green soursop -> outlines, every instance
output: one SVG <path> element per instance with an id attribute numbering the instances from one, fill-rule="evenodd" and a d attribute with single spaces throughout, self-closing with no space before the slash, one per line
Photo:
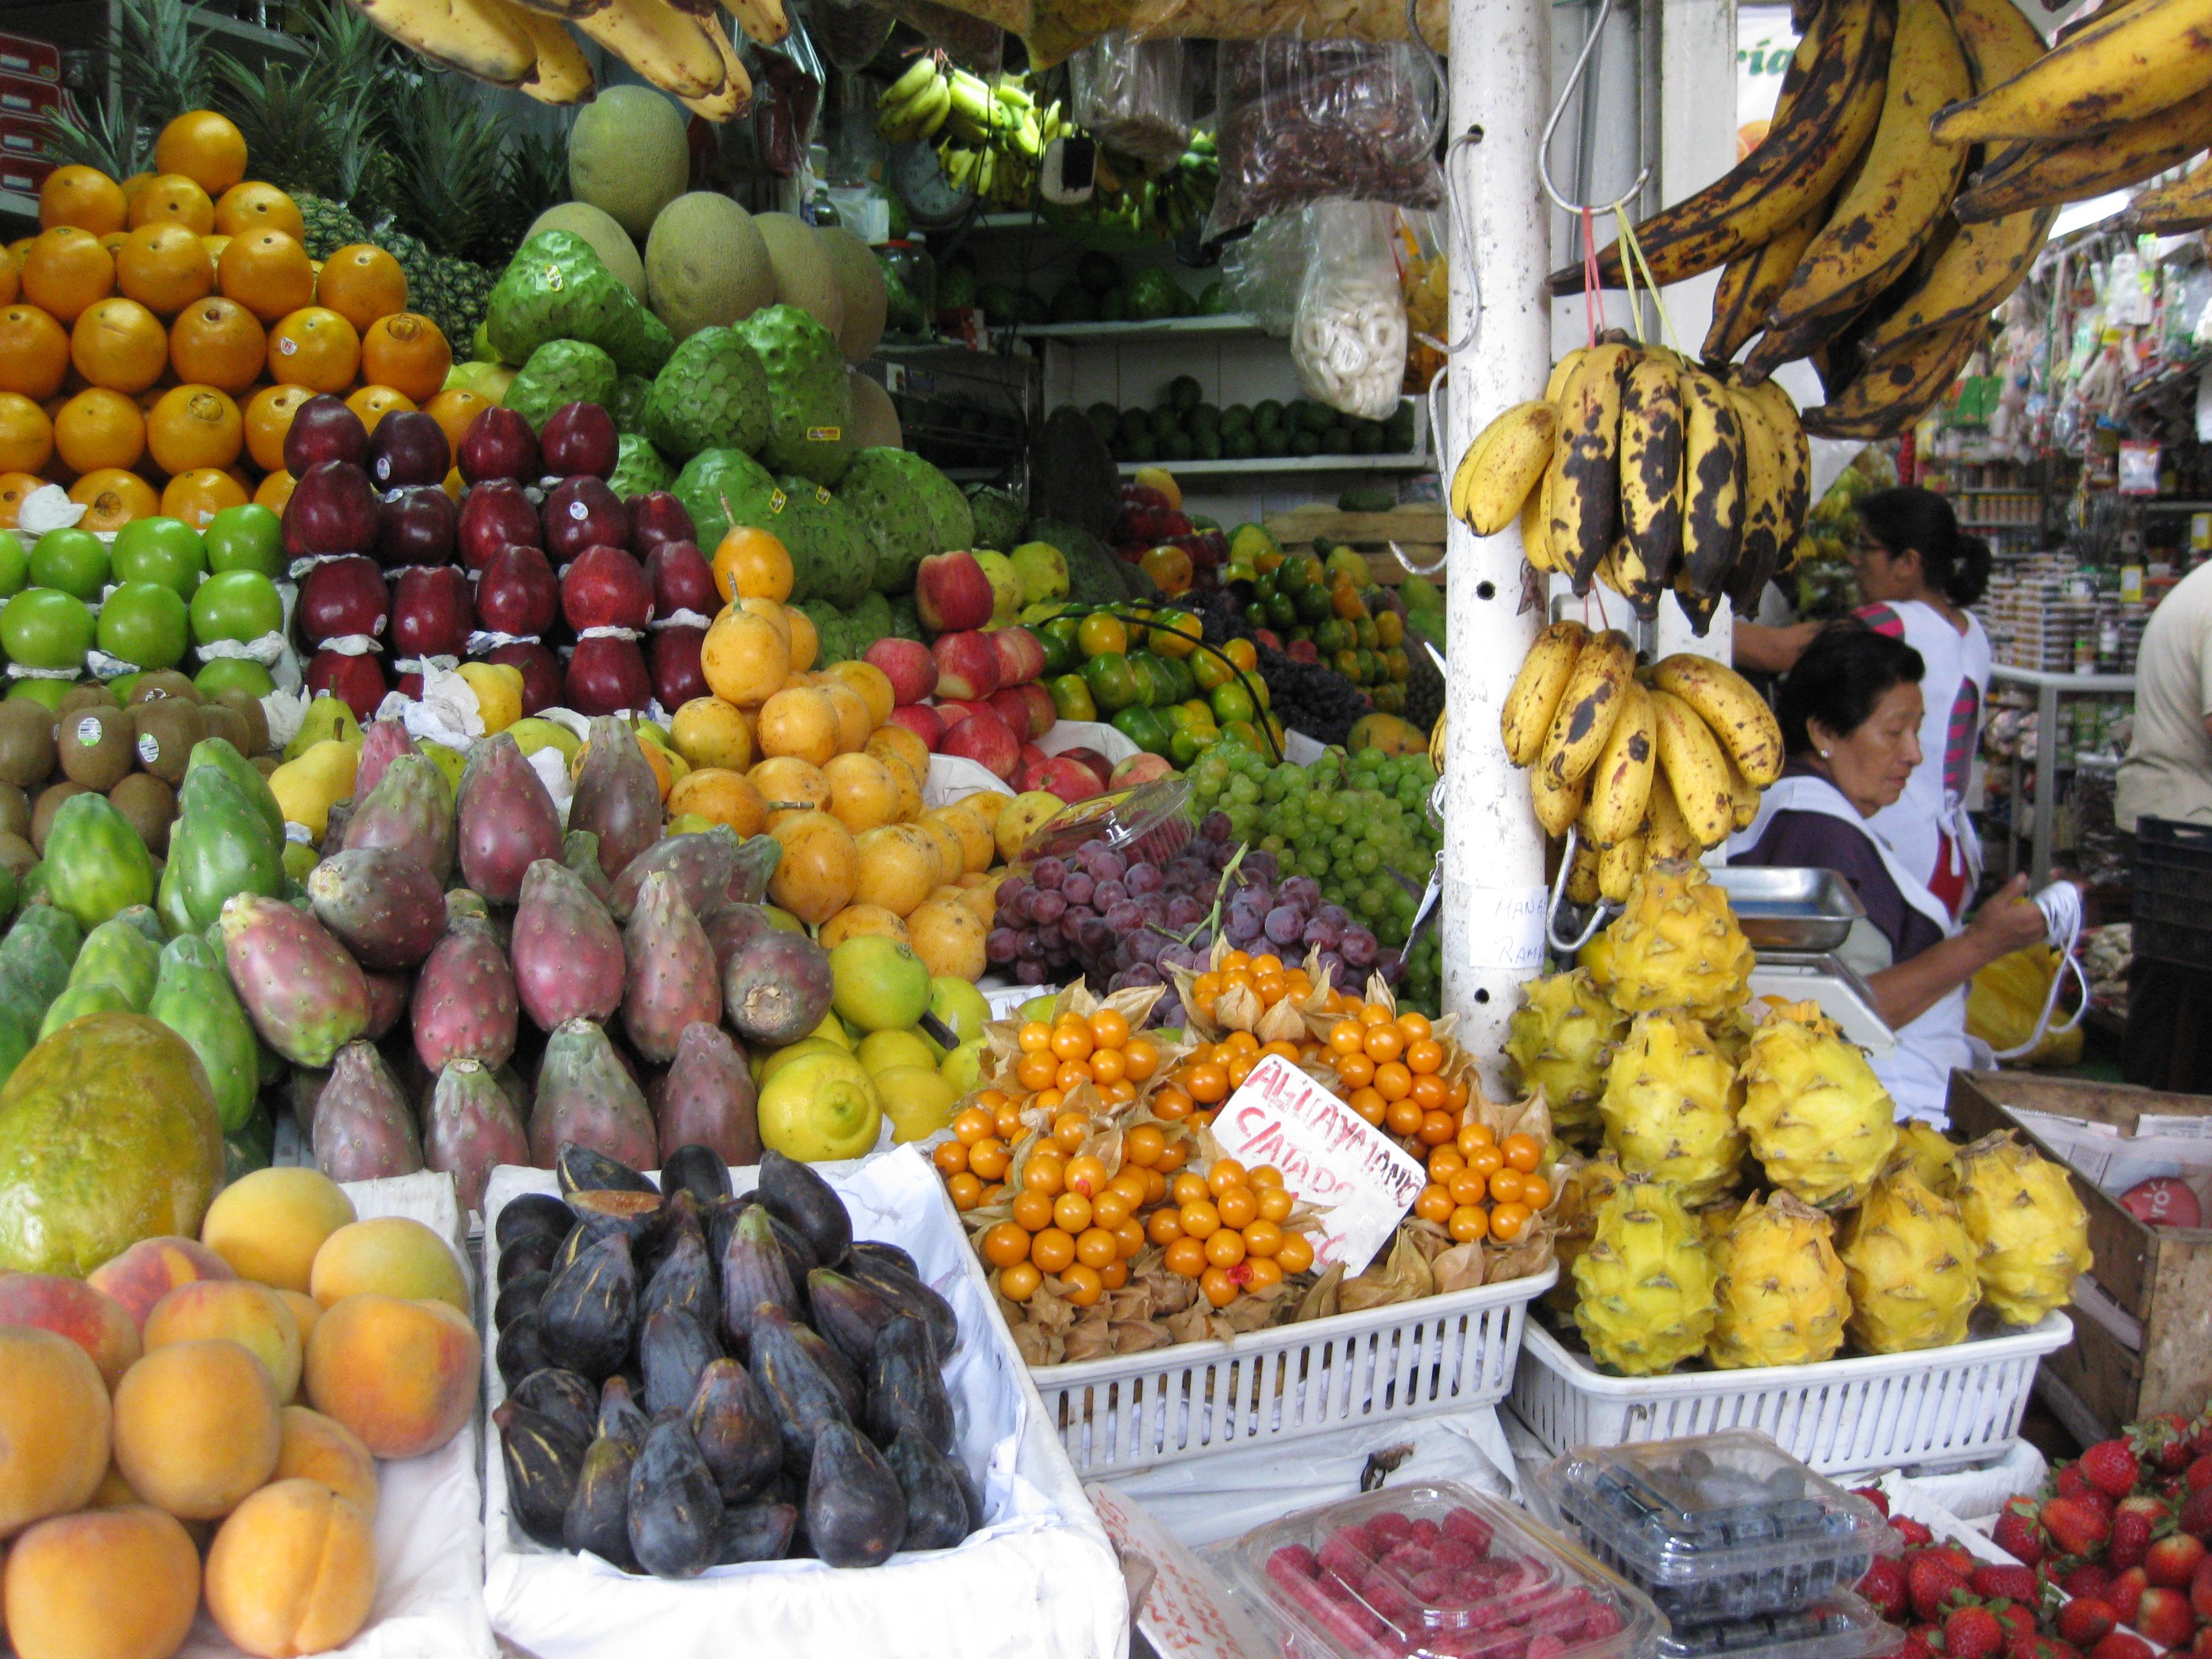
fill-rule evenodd
<path id="1" fill-rule="evenodd" d="M 873 586 L 884 592 L 910 590 L 920 562 L 931 555 L 967 546 L 973 530 L 966 501 L 938 469 L 920 457 L 900 448 L 876 447 L 857 450 L 837 489 L 837 496 L 860 522 L 876 551 Z"/>
<path id="2" fill-rule="evenodd" d="M 657 374 L 673 349 L 674 341 L 667 328 L 606 267 L 580 236 L 557 229 L 541 232 L 523 242 L 493 289 L 485 317 L 489 340 L 507 362 L 525 362 L 541 344 L 556 338 L 580 339 L 598 346 L 612 357 L 623 373 L 649 376 Z"/>
<path id="3" fill-rule="evenodd" d="M 778 480 L 787 497 L 777 526 L 769 526 L 783 540 L 794 564 L 793 599 L 824 599 L 842 611 L 855 605 L 870 590 L 875 551 L 860 521 L 829 490 L 799 475 L 787 475 Z"/>
<path id="4" fill-rule="evenodd" d="M 852 405 L 844 359 L 836 337 L 798 307 L 781 304 L 767 307 L 737 322 L 733 329 L 754 349 L 766 374 L 770 398 L 770 422 L 761 458 L 772 470 L 799 474 L 826 485 L 837 483 L 852 458 Z"/>
<path id="5" fill-rule="evenodd" d="M 652 380 L 641 376 L 625 374 L 619 378 L 614 400 L 609 409 L 620 434 L 644 434 L 643 412 L 653 386 Z"/>
<path id="6" fill-rule="evenodd" d="M 890 603 L 880 591 L 872 591 L 853 609 L 847 620 L 847 630 L 856 657 L 864 654 L 867 646 L 893 633 L 893 620 Z"/>
<path id="7" fill-rule="evenodd" d="M 972 542 L 952 544 L 953 547 L 975 546 L 1010 549 L 1023 542 L 1028 516 L 1020 499 L 1011 491 L 980 486 L 969 492 L 968 501 L 972 520 Z"/>
<path id="8" fill-rule="evenodd" d="M 854 642 L 848 620 L 836 607 L 822 599 L 808 599 L 797 606 L 814 624 L 819 642 L 815 666 L 819 667 L 833 662 L 854 659 L 860 653 Z"/>
<path id="9" fill-rule="evenodd" d="M 534 429 L 541 430 L 553 411 L 569 402 L 586 402 L 611 405 L 617 390 L 618 374 L 614 360 L 602 349 L 579 339 L 560 338 L 547 341 L 535 348 L 507 389 L 503 400 L 506 406 L 524 414 Z"/>
<path id="10" fill-rule="evenodd" d="M 908 593 L 895 597 L 890 602 L 891 622 L 890 633 L 894 637 L 922 641 L 925 636 L 914 596 Z"/>
<path id="11" fill-rule="evenodd" d="M 636 495 L 668 489 L 675 475 L 666 460 L 647 438 L 634 433 L 624 433 L 618 438 L 618 459 L 614 471 L 607 481 L 610 489 L 620 498 L 626 501 Z"/>
<path id="12" fill-rule="evenodd" d="M 771 419 L 769 380 L 755 351 L 732 328 L 710 325 L 690 335 L 679 344 L 653 381 L 652 397 L 645 407 L 643 429 L 664 452 L 683 459 L 717 447 L 757 453 L 768 435 Z"/>
<path id="13" fill-rule="evenodd" d="M 769 504 L 781 494 L 773 477 L 743 451 L 714 447 L 686 459 L 670 488 L 693 520 L 696 543 L 703 550 L 717 547 L 733 520 L 774 529 L 773 516 L 781 509 Z"/>

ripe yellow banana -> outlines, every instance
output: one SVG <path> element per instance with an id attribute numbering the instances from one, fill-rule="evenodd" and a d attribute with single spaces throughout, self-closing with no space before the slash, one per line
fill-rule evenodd
<path id="1" fill-rule="evenodd" d="M 2046 47 L 2040 34 L 2013 0 L 1952 0 L 1951 16 L 1971 70 L 1975 93 L 1985 92 L 2020 74 L 2042 57 Z"/>
<path id="2" fill-rule="evenodd" d="M 1622 389 L 1634 350 L 1626 345 L 1602 344 L 1587 349 L 1560 397 L 1561 422 L 1547 469 L 1551 552 L 1572 579 L 1577 592 L 1586 592 L 1598 562 L 1610 549 L 1616 534 L 1619 513 L 1619 463 Z"/>
<path id="3" fill-rule="evenodd" d="M 1710 601 L 1717 599 L 1740 554 L 1747 512 L 1744 493 L 1746 466 L 1743 438 L 1735 407 L 1721 384 L 1694 365 L 1679 374 L 1685 418 L 1682 558 L 1677 585 Z"/>
<path id="4" fill-rule="evenodd" d="M 532 36 L 514 17 L 511 7 L 484 4 L 482 0 L 352 0 L 357 9 L 378 27 L 422 54 L 473 78 L 507 87 L 520 86 L 537 61 L 538 51 Z"/>
<path id="5" fill-rule="evenodd" d="M 1944 328 L 1926 331 L 1870 357 L 1850 381 L 1830 394 L 1827 403 L 1802 414 L 1804 430 L 1814 435 L 1871 441 L 1897 435 L 1920 417 L 1948 388 L 1987 332 L 1987 319 L 1973 314 Z"/>
<path id="6" fill-rule="evenodd" d="M 1642 831 L 1603 849 L 1598 857 L 1597 882 L 1601 897 L 1615 904 L 1626 903 L 1634 882 L 1645 866 L 1646 841 Z"/>
<path id="7" fill-rule="evenodd" d="M 519 88 L 534 100 L 549 105 L 562 106 L 586 102 L 594 95 L 594 80 L 590 65 L 560 19 L 524 9 L 519 3 L 513 8 L 514 19 L 532 39 L 536 53 L 533 65 Z"/>
<path id="8" fill-rule="evenodd" d="M 2212 162 L 2198 167 L 2178 180 L 2145 191 L 2135 198 L 2129 208 L 2129 228 L 2144 234 L 2179 234 L 2212 223 Z"/>
<path id="9" fill-rule="evenodd" d="M 2062 138 L 2142 118 L 2212 87 L 2212 15 L 2202 0 L 2141 0 L 2087 26 L 2006 82 L 1942 111 L 1934 120 L 1936 141 L 1961 145 L 2001 138 Z"/>
<path id="10" fill-rule="evenodd" d="M 723 4 L 750 39 L 763 46 L 772 46 L 782 40 L 789 33 L 790 25 L 783 0 L 721 0 Z M 933 125 L 923 131 L 925 137 L 936 129 Z"/>
<path id="11" fill-rule="evenodd" d="M 2029 210 L 2090 198 L 2142 180 L 2177 166 L 2212 141 L 2212 88 L 2179 104 L 2110 131 L 2057 141 L 2024 141 L 1999 148 L 1958 200 L 1955 210 L 1961 220 L 1972 222 Z"/>
<path id="12" fill-rule="evenodd" d="M 1896 16 L 1890 0 L 1828 0 L 1801 46 L 1812 46 L 1811 64 L 1794 89 L 1787 82 L 1765 139 L 1723 179 L 1637 226 L 1636 236 L 1656 281 L 1668 284 L 1719 266 L 1748 249 L 1762 246 L 1830 197 L 1873 131 L 1882 106 L 1882 89 Z M 1615 242 L 1598 257 L 1604 285 L 1621 286 L 1620 246 Z M 1580 293 L 1583 276 L 1579 264 L 1553 274 L 1550 283 L 1553 294 Z"/>
<path id="13" fill-rule="evenodd" d="M 1490 422 L 1469 446 L 1455 470 L 1451 486 L 1452 511 L 1479 536 L 1495 536 L 1513 522 L 1550 461 L 1560 424 L 1558 406 L 1542 400 L 1530 400 L 1508 410 Z"/>
<path id="14" fill-rule="evenodd" d="M 1733 826 L 1735 807 L 1723 751 L 1712 732 L 1687 704 L 1667 691 L 1656 690 L 1650 694 L 1660 763 L 1691 836 L 1705 848 L 1715 846 L 1726 838 Z"/>
<path id="15" fill-rule="evenodd" d="M 1765 325 L 1765 319 L 1826 217 L 1824 204 L 1816 207 L 1762 246 L 1737 254 L 1724 268 L 1713 302 L 1712 320 L 1699 354 L 1703 361 L 1716 367 L 1725 364 Z"/>
<path id="16" fill-rule="evenodd" d="M 711 14 L 699 20 L 699 26 L 713 42 L 722 62 L 725 81 L 720 91 L 707 97 L 679 100 L 694 113 L 718 125 L 735 118 L 749 110 L 752 91 L 750 77 L 720 19 Z"/>
<path id="17" fill-rule="evenodd" d="M 1578 653 L 1535 763 L 1540 775 L 1556 788 L 1580 785 L 1593 770 L 1621 708 L 1626 688 L 1633 684 L 1634 646 L 1627 635 L 1610 629 L 1592 638 Z"/>
<path id="18" fill-rule="evenodd" d="M 1965 145 L 1934 143 L 1928 132 L 1932 110 L 1970 91 L 1972 83 L 1963 50 L 1939 0 L 1901 0 L 1881 118 L 1859 173 L 1804 254 L 1770 315 L 1769 328 L 1782 332 L 1807 319 L 1856 310 L 1905 273 L 1934 233 L 1954 192 L 1969 156 Z"/>
<path id="19" fill-rule="evenodd" d="M 1650 695 L 1632 679 L 1621 692 L 1620 711 L 1589 777 L 1589 797 L 1580 820 L 1584 836 L 1600 848 L 1609 848 L 1637 833 L 1644 823 L 1656 756 L 1654 713 Z"/>
<path id="20" fill-rule="evenodd" d="M 1668 860 L 1697 859 L 1704 848 L 1691 829 L 1678 804 L 1674 787 L 1662 765 L 1656 774 L 1649 805 L 1649 820 L 1644 838 L 1646 865 Z"/>
<path id="21" fill-rule="evenodd" d="M 1747 829 L 1757 817 L 1761 792 L 1744 777 L 1723 744 L 1723 755 L 1728 765 L 1729 784 L 1734 805 L 1733 826 L 1737 831 Z"/>
<path id="22" fill-rule="evenodd" d="M 1730 666 L 1711 658 L 1683 652 L 1666 658 L 1652 667 L 1653 687 L 1680 700 L 1706 723 L 1753 791 L 1771 785 L 1779 776 L 1784 757 L 1780 725 L 1762 696 Z"/>
<path id="23" fill-rule="evenodd" d="M 1631 369 L 1623 398 L 1619 476 L 1623 551 L 1615 559 L 1622 592 L 1639 616 L 1649 620 L 1656 614 L 1659 599 L 1672 581 L 1682 553 L 1684 428 L 1679 369 L 1671 359 L 1647 356 Z"/>
<path id="24" fill-rule="evenodd" d="M 707 99 L 722 91 L 726 77 L 723 59 L 702 20 L 677 9 L 665 0 L 611 0 L 606 7 L 574 20 L 578 27 L 597 44 L 618 56 L 649 83 L 678 99 Z"/>
<path id="25" fill-rule="evenodd" d="M 1549 542 L 1548 474 L 1529 493 L 1519 514 L 1518 524 L 1524 558 L 1538 572 L 1552 572 L 1559 568 L 1551 553 Z"/>
<path id="26" fill-rule="evenodd" d="M 1532 805 L 1536 819 L 1548 836 L 1563 836 L 1579 817 L 1587 802 L 1587 780 L 1566 785 L 1555 785 L 1540 769 L 1532 775 Z"/>
<path id="27" fill-rule="evenodd" d="M 1501 734 L 1509 760 L 1516 766 L 1528 767 L 1537 759 L 1572 674 L 1576 659 L 1590 638 L 1589 629 L 1578 622 L 1564 618 L 1546 627 L 1532 643 L 1501 709 Z"/>
<path id="28" fill-rule="evenodd" d="M 1569 901 L 1577 905 L 1587 906 L 1596 903 L 1601 896 L 1600 853 L 1587 843 L 1578 842 L 1568 873 L 1565 894 Z"/>

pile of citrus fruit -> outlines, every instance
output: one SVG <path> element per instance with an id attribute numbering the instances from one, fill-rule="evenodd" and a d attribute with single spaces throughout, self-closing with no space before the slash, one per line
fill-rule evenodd
<path id="1" fill-rule="evenodd" d="M 40 233 L 10 245 L 0 262 L 0 527 L 12 527 L 23 495 L 45 483 L 63 483 L 88 512 L 84 527 L 105 531 L 156 512 L 201 528 L 216 511 L 251 501 L 280 510 L 293 483 L 283 464 L 283 438 L 297 406 L 319 392 L 342 395 L 370 427 L 392 410 L 427 410 L 456 444 L 486 401 L 472 392 L 444 389 L 453 356 L 434 323 L 407 310 L 408 279 L 392 254 L 366 243 L 340 248 L 319 263 L 308 256 L 300 206 L 276 186 L 248 179 L 246 148 L 237 127 L 219 113 L 197 110 L 177 117 L 158 136 L 155 173 L 118 181 L 82 165 L 57 168 L 40 191 Z"/>

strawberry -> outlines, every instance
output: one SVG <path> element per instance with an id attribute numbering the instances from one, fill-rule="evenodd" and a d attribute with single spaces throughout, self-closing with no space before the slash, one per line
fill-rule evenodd
<path id="1" fill-rule="evenodd" d="M 2094 1443 L 2083 1452 L 2077 1464 L 2089 1482 L 2117 1502 L 2133 1492 L 2142 1475 L 2141 1465 L 2126 1439 L 2112 1439 Z"/>
<path id="2" fill-rule="evenodd" d="M 2190 1492 L 2182 1504 L 2178 1518 L 2179 1530 L 2212 1545 L 2212 1486 Z"/>
<path id="3" fill-rule="evenodd" d="M 1853 1489 L 1851 1495 L 1858 1497 L 1867 1501 L 1881 1515 L 1886 1518 L 1890 1515 L 1889 1501 L 1886 1493 L 1878 1486 L 1869 1486 Z"/>
<path id="4" fill-rule="evenodd" d="M 2032 1604 L 2038 1597 L 2034 1575 L 2029 1567 L 1978 1564 L 1969 1574 L 1969 1587 L 1974 1594 L 1987 1600 L 2005 1600 Z"/>
<path id="5" fill-rule="evenodd" d="M 1891 1519 L 1891 1528 L 1898 1534 L 1905 1547 L 1926 1546 L 1933 1542 L 1933 1534 L 1925 1525 L 1909 1517 L 1898 1516 Z"/>
<path id="6" fill-rule="evenodd" d="M 2006 1628 L 1989 1608 L 1970 1604 L 1952 1610 L 1943 1620 L 1942 1631 L 1945 1654 L 1951 1659 L 1996 1659 L 2004 1648 Z"/>
<path id="7" fill-rule="evenodd" d="M 2181 1474 L 2195 1455 L 2189 1444 L 2188 1425 L 2178 1413 L 2161 1413 L 2141 1424 L 2127 1425 L 2124 1433 L 2128 1444 L 2138 1459 L 2162 1474 Z"/>
<path id="8" fill-rule="evenodd" d="M 2085 1563 L 2070 1567 L 2058 1576 L 2060 1588 L 2069 1596 L 2101 1600 L 2107 1595 L 2113 1575 L 2110 1570 L 2099 1564 Z"/>
<path id="9" fill-rule="evenodd" d="M 1935 1644 L 1940 1642 L 1940 1632 L 1930 1626 L 1916 1626 L 1908 1628 L 1902 1644 L 1892 1659 L 1939 1659 L 1939 1648 Z"/>
<path id="10" fill-rule="evenodd" d="M 1856 1590 L 1886 1620 L 1901 1624 L 1912 1611 L 1905 1565 L 1894 1558 L 1876 1556 Z"/>
<path id="11" fill-rule="evenodd" d="M 1990 1609 L 2005 1628 L 2008 1645 L 2019 1637 L 2033 1638 L 2036 1633 L 2035 1616 L 2028 1606 L 1998 1598 L 1990 1604 Z"/>
<path id="12" fill-rule="evenodd" d="M 2015 1499 L 2007 1504 L 1992 1529 L 1992 1541 L 2019 1560 L 2033 1567 L 2045 1554 L 2045 1542 L 2033 1500 Z"/>
<path id="13" fill-rule="evenodd" d="M 1907 1590 L 1915 1615 L 1924 1622 L 1933 1623 L 1942 1616 L 1953 1594 L 1966 1588 L 1966 1575 L 1944 1558 L 1929 1553 L 1912 1559 L 1907 1569 Z"/>
<path id="14" fill-rule="evenodd" d="M 2154 1540 L 2143 1563 L 2151 1584 L 2181 1590 L 2191 1584 L 2198 1566 L 2209 1558 L 2206 1544 L 2185 1532 L 2176 1532 Z"/>
<path id="15" fill-rule="evenodd" d="M 2197 1456 L 2184 1471 L 2184 1482 L 2187 1490 L 2191 1492 L 2212 1488 L 2212 1455 Z"/>
<path id="16" fill-rule="evenodd" d="M 2200 1563 L 2192 1577 L 2190 1587 L 2191 1603 L 2201 1618 L 2212 1623 L 2212 1559 Z"/>
<path id="17" fill-rule="evenodd" d="M 2135 1617 L 2128 1621 L 2141 1635 L 2160 1646 L 2172 1647 L 2189 1643 L 2196 1628 L 2196 1617 L 2187 1598 L 2179 1590 L 2154 1585 L 2143 1590 Z"/>
<path id="18" fill-rule="evenodd" d="M 2212 1623 L 2200 1625 L 2192 1640 L 2189 1650 L 2192 1659 L 2212 1659 Z"/>
<path id="19" fill-rule="evenodd" d="M 2118 1515 L 2111 1523 L 2106 1553 L 2107 1564 L 2122 1571 L 2142 1565 L 2146 1559 L 2152 1540 L 2154 1523 L 2150 1517 L 2136 1510 Z"/>
<path id="20" fill-rule="evenodd" d="M 2128 1632 L 2115 1630 L 2100 1639 L 2090 1651 L 2089 1659 L 2153 1659 L 2152 1650 L 2142 1638 Z"/>
<path id="21" fill-rule="evenodd" d="M 2101 1599 L 2079 1595 L 2061 1605 L 2054 1624 L 2058 1636 L 2079 1647 L 2093 1646 L 2113 1628 L 2118 1620 L 2111 1606 Z"/>
<path id="22" fill-rule="evenodd" d="M 2200 1456 L 2212 1455 L 2212 1404 L 2208 1404 L 2207 1409 L 2190 1423 L 2188 1432 L 2191 1449 Z"/>
<path id="23" fill-rule="evenodd" d="M 2116 1576 L 2106 1593 L 2106 1598 L 2123 1624 L 2134 1623 L 2141 1596 L 2148 1585 L 2148 1576 L 2141 1566 L 2129 1568 Z"/>
<path id="24" fill-rule="evenodd" d="M 2039 1518 L 2059 1552 L 2071 1555 L 2088 1555 L 2102 1547 L 2112 1534 L 2112 1522 L 2077 1499 L 2061 1498 L 2045 1503 Z"/>
<path id="25" fill-rule="evenodd" d="M 2057 1468 L 2052 1478 L 2057 1495 L 2065 1498 L 2077 1498 L 2085 1491 L 2094 1490 L 2085 1472 L 2078 1464 L 2068 1463 Z"/>

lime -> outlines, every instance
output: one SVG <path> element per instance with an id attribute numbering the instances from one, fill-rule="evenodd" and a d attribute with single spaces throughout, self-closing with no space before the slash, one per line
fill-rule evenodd
<path id="1" fill-rule="evenodd" d="M 258 662 L 244 659 L 216 659 L 206 663 L 194 677 L 194 684 L 204 698 L 213 699 L 219 692 L 229 689 L 241 690 L 257 699 L 267 696 L 276 689 L 269 670 Z"/>
<path id="2" fill-rule="evenodd" d="M 272 580 L 258 571 L 240 568 L 224 571 L 209 577 L 191 597 L 190 611 L 194 641 L 253 640 L 283 629 L 283 603 Z"/>
<path id="3" fill-rule="evenodd" d="M 52 679 L 26 679 L 15 681 L 6 692 L 6 700 L 34 702 L 51 711 L 56 709 L 61 699 L 71 688 L 68 682 Z"/>
<path id="4" fill-rule="evenodd" d="M 144 670 L 168 669 L 182 660 L 187 642 L 187 619 L 185 604 L 173 589 L 156 581 L 126 581 L 109 595 L 99 615 L 95 633 L 100 649 Z"/>
<path id="5" fill-rule="evenodd" d="M 988 1004 L 973 981 L 957 976 L 939 975 L 932 978 L 928 1010 L 963 1042 L 980 1037 L 990 1018 Z"/>
<path id="6" fill-rule="evenodd" d="M 910 1028 L 927 1007 L 931 987 L 928 969 L 909 946 L 887 937 L 872 934 L 842 940 L 830 954 L 835 1012 L 849 1025 L 868 1032 Z"/>
<path id="7" fill-rule="evenodd" d="M 1058 720 L 1091 721 L 1097 718 L 1096 704 L 1083 674 L 1075 672 L 1055 675 L 1048 683 L 1048 690 L 1054 702 Z"/>
<path id="8" fill-rule="evenodd" d="M 118 531 L 110 553 L 113 579 L 120 583 L 155 582 L 169 587 L 181 598 L 189 599 L 206 569 L 206 555 L 200 532 L 178 520 L 156 515 L 132 520 Z"/>
<path id="9" fill-rule="evenodd" d="M 0 597 L 10 596 L 25 586 L 27 580 L 28 556 L 20 538 L 13 532 L 0 531 Z"/>
<path id="10" fill-rule="evenodd" d="M 211 571 L 251 570 L 272 578 L 281 573 L 283 563 L 281 520 L 277 514 L 264 506 L 249 504 L 228 507 L 216 513 L 203 532 L 208 567 Z"/>
<path id="11" fill-rule="evenodd" d="M 1111 653 L 1093 656 L 1085 663 L 1082 676 L 1097 709 L 1111 712 L 1127 707 L 1138 701 L 1139 691 L 1133 668 L 1127 657 Z"/>
<path id="12" fill-rule="evenodd" d="M 82 601 L 66 592 L 43 586 L 27 589 L 9 599 L 0 611 L 0 644 L 10 659 L 32 668 L 81 668 L 95 635 L 94 617 Z M 57 534 L 76 533 L 56 532 L 41 539 L 41 548 Z"/>
<path id="13" fill-rule="evenodd" d="M 30 554 L 27 572 L 34 587 L 55 589 L 86 603 L 96 599 L 110 575 L 110 556 L 105 545 L 92 533 L 75 527 L 51 531 L 41 536 Z"/>

